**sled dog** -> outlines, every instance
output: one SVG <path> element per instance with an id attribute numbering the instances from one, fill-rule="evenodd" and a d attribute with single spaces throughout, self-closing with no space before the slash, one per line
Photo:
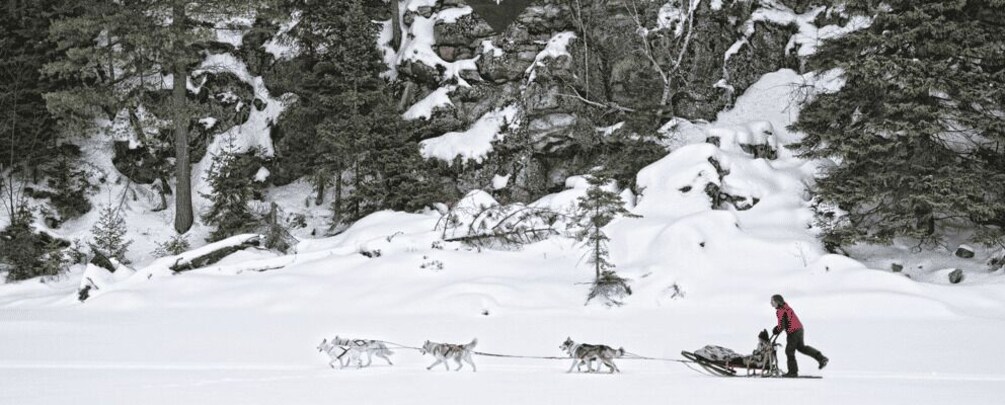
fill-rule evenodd
<path id="1" fill-rule="evenodd" d="M 385 360 L 390 365 L 394 365 L 388 356 L 394 354 L 388 348 L 384 342 L 376 340 L 353 339 L 341 338 L 337 336 L 332 341 L 334 345 L 345 348 L 349 352 L 350 360 L 356 362 L 358 367 L 369 367 L 372 363 L 372 357 L 376 356 Z M 365 353 L 367 356 L 367 363 L 363 365 L 361 359 L 361 355 Z"/>
<path id="2" fill-rule="evenodd" d="M 330 360 L 328 364 L 332 369 L 336 361 L 340 363 L 340 368 L 344 368 L 348 359 L 344 359 L 345 355 L 348 353 L 349 349 L 345 347 L 341 347 L 335 344 L 334 341 L 329 341 L 326 337 L 317 347 L 318 351 L 326 354 L 329 356 Z"/>
<path id="3" fill-rule="evenodd" d="M 572 372 L 574 367 L 580 372 L 582 364 L 586 364 L 588 368 L 587 372 L 594 372 L 592 365 L 593 360 L 598 360 L 598 369 L 595 371 L 600 371 L 601 364 L 606 365 L 612 373 L 620 371 L 613 362 L 614 358 L 622 357 L 625 353 L 624 348 L 614 349 L 605 345 L 594 345 L 574 342 L 571 338 L 567 338 L 566 340 L 559 348 L 567 352 L 574 361 L 568 372 Z"/>
<path id="4" fill-rule="evenodd" d="M 419 353 L 424 355 L 428 353 L 435 357 L 437 360 L 426 369 L 430 370 L 438 364 L 443 363 L 447 370 L 449 371 L 448 359 L 452 359 L 457 362 L 458 368 L 454 371 L 459 371 L 463 365 L 462 361 L 466 362 L 471 365 L 473 371 L 477 371 L 474 363 L 472 359 L 472 349 L 477 345 L 477 337 L 467 344 L 458 344 L 438 343 L 429 341 L 425 341 Z"/>
<path id="5" fill-rule="evenodd" d="M 773 344 L 767 330 L 762 330 L 758 336 L 758 345 L 750 356 L 744 356 L 743 363 L 746 367 L 748 375 L 758 371 L 765 373 L 770 372 L 777 369 L 777 358 Z"/>

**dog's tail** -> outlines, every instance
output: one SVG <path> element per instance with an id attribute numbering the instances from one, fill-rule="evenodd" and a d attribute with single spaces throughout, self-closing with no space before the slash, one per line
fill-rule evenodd
<path id="1" fill-rule="evenodd" d="M 471 342 L 465 345 L 464 344 L 464 348 L 467 350 L 470 350 L 474 348 L 477 344 L 478 341 L 477 338 L 474 338 Z"/>

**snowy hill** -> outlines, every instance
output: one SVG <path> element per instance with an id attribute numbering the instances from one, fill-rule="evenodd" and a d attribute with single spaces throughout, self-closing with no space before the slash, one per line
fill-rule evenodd
<path id="1" fill-rule="evenodd" d="M 260 236 L 246 233 L 210 244 L 203 241 L 212 230 L 198 220 L 188 234 L 192 250 L 157 258 L 151 252 L 171 236 L 172 205 L 163 206 L 154 184 L 135 184 L 114 165 L 116 142 L 137 143 L 110 130 L 126 122 L 105 122 L 108 131 L 77 140 L 90 177 L 102 180 L 90 199 L 97 207 L 120 195 L 132 244 L 127 263 L 113 272 L 91 264 L 75 264 L 64 275 L 0 284 L 0 404 L 317 404 L 347 401 L 364 403 L 565 404 L 657 403 L 718 404 L 995 404 L 1000 402 L 1005 352 L 999 348 L 1005 325 L 1005 268 L 984 270 L 990 251 L 965 260 L 946 248 L 915 252 L 908 246 L 858 246 L 857 259 L 828 253 L 819 240 L 810 190 L 820 169 L 836 162 L 801 159 L 788 147 L 803 135 L 789 130 L 807 99 L 842 87 L 840 71 L 801 74 L 792 69 L 824 38 L 868 25 L 868 18 L 850 17 L 838 25 L 815 26 L 832 10 L 790 1 L 736 2 L 670 2 L 658 8 L 659 27 L 683 34 L 687 19 L 743 11 L 742 18 L 709 18 L 696 30 L 729 33 L 702 43 L 710 52 L 694 55 L 708 72 L 689 83 L 702 97 L 679 103 L 659 132 L 667 154 L 635 173 L 636 190 L 608 185 L 638 218 L 618 218 L 603 229 L 610 240 L 610 258 L 633 291 L 619 307 L 585 302 L 595 275 L 584 257 L 588 249 L 562 232 L 516 247 L 471 246 L 455 238 L 466 236 L 463 226 L 447 229 L 451 214 L 475 224 L 489 206 L 506 213 L 537 209 L 570 215 L 589 186 L 584 168 L 565 161 L 544 174 L 504 170 L 495 148 L 519 134 L 531 133 L 533 153 L 560 160 L 580 114 L 557 92 L 583 50 L 564 1 L 537 1 L 509 32 L 494 33 L 461 2 L 414 0 L 400 2 L 400 14 L 379 24 L 388 77 L 416 84 L 401 113 L 405 119 L 428 123 L 421 144 L 423 158 L 450 161 L 459 155 L 475 168 L 456 176 L 466 197 L 417 212 L 380 211 L 364 217 L 336 235 L 324 237 L 332 210 L 313 203 L 311 186 L 304 178 L 271 185 L 274 174 L 263 164 L 253 175 L 264 189 L 252 208 L 266 213 L 272 204 L 302 224 L 291 231 L 299 242 L 287 253 L 254 247 L 233 252 L 210 264 L 182 266 L 221 248 L 250 244 Z M 235 49 L 207 57 L 194 75 L 229 75 L 249 92 L 241 98 L 227 90 L 193 82 L 189 92 L 235 102 L 226 106 L 249 115 L 233 127 L 221 129 L 212 115 L 198 121 L 209 134 L 205 154 L 193 167 L 196 212 L 205 212 L 212 189 L 206 181 L 212 156 L 226 148 L 275 155 L 274 124 L 297 97 L 272 88 L 248 60 L 242 28 L 219 35 Z M 768 297 L 783 293 L 806 326 L 806 341 L 832 359 L 824 371 L 800 354 L 801 373 L 824 376 L 823 380 L 723 379 L 702 375 L 679 363 L 679 352 L 717 343 L 745 354 L 755 347 L 757 332 L 777 322 Z M 367 369 L 330 369 L 316 344 L 336 336 L 390 341 L 394 366 L 377 361 Z M 603 343 L 658 360 L 617 359 L 622 374 L 565 374 L 571 363 L 557 347 L 568 337 L 584 342 Z M 474 338 L 479 352 L 519 357 L 474 356 L 479 372 L 424 370 L 434 360 L 415 349 L 427 340 L 465 344 Z M 50 227 L 41 220 L 36 227 L 78 244 L 87 240 L 98 211 Z M 298 53 L 296 47 L 272 37 L 257 50 L 287 61 Z M 548 186 L 532 191 L 523 183 L 532 174 L 547 178 Z M 636 32 L 624 18 L 606 41 Z M 630 79 L 619 77 L 616 97 L 634 93 Z M 402 42 L 392 50 L 392 20 L 401 24 Z M 629 124 L 617 122 L 596 131 L 609 137 Z M 278 27 L 280 37 L 298 22 L 298 14 Z M 959 267 L 964 280 L 952 285 L 948 276 Z"/>
<path id="2" fill-rule="evenodd" d="M 1005 292 L 1000 281 L 955 285 L 924 284 L 838 256 L 826 254 L 816 241 L 804 189 L 817 164 L 797 159 L 783 146 L 799 137 L 785 130 L 796 109 L 770 100 L 787 100 L 796 85 L 811 82 L 825 89 L 832 84 L 783 70 L 766 76 L 713 124 L 676 123 L 673 129 L 687 135 L 673 153 L 638 173 L 643 188 L 632 209 L 643 217 L 619 220 L 608 227 L 614 261 L 635 292 L 620 309 L 583 305 L 592 273 L 582 262 L 583 249 L 568 238 L 554 237 L 516 251 L 479 250 L 440 240 L 439 213 L 378 212 L 335 237 L 301 242 L 293 255 L 244 250 L 208 267 L 174 275 L 164 267 L 170 257 L 106 281 L 83 305 L 77 301 L 80 269 L 55 282 L 28 281 L 0 286 L 0 338 L 9 343 L 0 348 L 3 402 L 23 404 L 96 403 L 327 403 L 349 397 L 368 403 L 607 403 L 663 403 L 668 400 L 692 403 L 870 403 L 881 404 L 994 403 L 1003 376 L 996 367 L 1005 357 L 995 346 L 1005 323 Z M 702 376 L 675 362 L 620 360 L 622 375 L 567 375 L 568 361 L 476 357 L 479 373 L 422 370 L 433 360 L 407 348 L 395 348 L 395 365 L 332 371 L 314 347 L 324 336 L 372 337 L 414 347 L 424 340 L 466 342 L 476 336 L 483 352 L 537 356 L 561 356 L 557 347 L 565 337 L 615 345 L 649 357 L 678 358 L 677 353 L 715 342 L 742 351 L 752 349 L 756 332 L 775 323 L 768 296 L 783 292 L 807 324 L 807 340 L 832 358 L 832 365 L 818 373 L 806 357 L 799 359 L 806 373 L 825 375 L 822 381 L 734 381 Z M 586 190 L 572 181 L 573 188 L 531 204 L 561 209 Z M 716 204 L 704 190 L 709 183 L 753 206 L 740 211 L 732 202 Z M 740 145 L 765 144 L 777 149 L 777 160 L 756 159 Z M 709 135 L 719 136 L 719 147 L 704 141 Z"/>

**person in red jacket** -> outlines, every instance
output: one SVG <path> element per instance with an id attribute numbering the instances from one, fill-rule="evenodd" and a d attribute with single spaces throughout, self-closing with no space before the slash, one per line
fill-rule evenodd
<path id="1" fill-rule="evenodd" d="M 781 295 L 776 294 L 771 297 L 771 304 L 776 310 L 776 315 L 779 323 L 773 329 L 774 334 L 777 335 L 784 331 L 787 333 L 787 341 L 785 349 L 787 360 L 787 373 L 783 376 L 788 377 L 794 377 L 798 376 L 798 365 L 795 356 L 796 351 L 814 358 L 818 363 L 819 369 L 823 369 L 827 364 L 829 359 L 818 350 L 812 347 L 808 346 L 804 343 L 804 329 L 799 319 L 794 312 Z"/>

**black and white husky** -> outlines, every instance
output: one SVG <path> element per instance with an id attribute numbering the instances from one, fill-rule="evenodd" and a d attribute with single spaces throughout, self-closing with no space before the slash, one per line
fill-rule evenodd
<path id="1" fill-rule="evenodd" d="M 334 362 L 338 361 L 341 369 L 355 362 L 358 368 L 371 366 L 374 355 L 387 361 L 389 365 L 393 365 L 388 356 L 394 353 L 389 350 L 384 342 L 376 340 L 352 339 L 341 338 L 337 336 L 330 341 L 326 339 L 317 347 L 319 351 L 327 353 L 331 359 L 328 365 L 334 369 Z M 367 362 L 364 366 L 362 362 L 362 354 L 367 354 Z"/>
<path id="2" fill-rule="evenodd" d="M 606 365 L 612 373 L 620 371 L 613 362 L 614 358 L 622 357 L 625 353 L 624 348 L 614 349 L 605 345 L 596 345 L 574 342 L 570 337 L 559 347 L 568 353 L 570 357 L 574 360 L 571 367 L 567 372 L 572 372 L 573 368 L 580 372 L 582 364 L 586 364 L 588 368 L 587 372 L 594 372 L 592 365 L 593 360 L 598 360 L 598 367 L 596 371 L 600 371 L 600 364 Z"/>
<path id="3" fill-rule="evenodd" d="M 477 345 L 477 337 L 467 344 L 459 344 L 437 343 L 429 341 L 425 341 L 420 351 L 424 355 L 428 353 L 435 357 L 437 360 L 426 369 L 430 370 L 438 364 L 443 363 L 447 370 L 449 371 L 448 359 L 452 359 L 457 362 L 458 368 L 454 371 L 459 371 L 463 365 L 462 361 L 466 362 L 471 365 L 473 371 L 477 371 L 472 359 L 472 349 Z"/>

